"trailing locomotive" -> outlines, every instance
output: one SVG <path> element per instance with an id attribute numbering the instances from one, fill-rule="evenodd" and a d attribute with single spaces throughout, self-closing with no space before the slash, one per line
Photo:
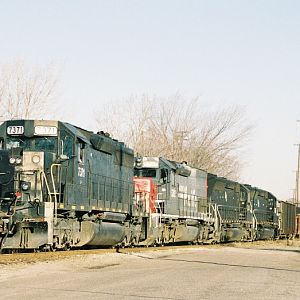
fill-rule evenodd
<path id="1" fill-rule="evenodd" d="M 0 127 L 0 251 L 15 249 L 66 249 L 79 247 L 138 246 L 162 245 L 170 243 L 212 243 L 232 241 L 251 241 L 257 239 L 269 239 L 284 235 L 293 235 L 291 228 L 293 213 L 281 215 L 287 209 L 278 209 L 278 200 L 268 192 L 209 174 L 202 170 L 188 166 L 185 162 L 179 163 L 160 157 L 134 157 L 133 151 L 120 142 L 111 138 L 104 132 L 94 133 L 63 122 L 39 120 L 14 120 L 4 122 Z"/>
<path id="2" fill-rule="evenodd" d="M 212 203 L 216 203 L 217 205 L 218 216 L 220 220 L 220 241 L 248 241 L 270 239 L 277 236 L 278 227 L 277 204 L 277 200 L 271 193 L 248 185 L 244 185 L 237 182 L 231 181 L 225 178 L 221 178 L 211 174 L 208 174 L 208 184 L 209 196 Z"/>
<path id="3" fill-rule="evenodd" d="M 156 244 L 160 245 L 164 244 L 180 242 L 195 242 L 193 243 L 208 241 L 212 242 L 216 233 L 214 214 L 212 207 L 208 202 L 207 193 L 207 172 L 187 166 L 186 163 L 179 163 L 159 157 L 137 157 L 135 167 L 135 203 L 144 205 L 150 202 L 151 208 L 151 212 L 149 216 L 149 228 L 146 243 L 150 245 Z M 153 189 L 149 189 L 150 184 L 155 187 L 153 196 Z M 154 199 L 154 201 L 145 201 L 145 199 Z"/>
<path id="4" fill-rule="evenodd" d="M 246 241 L 250 241 L 255 239 L 255 223 L 253 217 L 253 209 L 248 188 L 244 185 L 212 174 L 208 174 L 208 192 L 210 201 L 216 205 L 217 218 L 219 226 L 218 229 L 220 242 L 239 241 L 243 240 Z"/>

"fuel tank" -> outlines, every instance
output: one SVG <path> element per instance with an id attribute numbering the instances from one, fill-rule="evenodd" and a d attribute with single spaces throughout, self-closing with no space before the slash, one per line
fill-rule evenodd
<path id="1" fill-rule="evenodd" d="M 226 229 L 222 231 L 222 241 L 226 242 L 241 241 L 244 234 L 244 232 L 242 228 L 236 228 L 232 227 L 234 228 L 226 228 Z"/>
<path id="2" fill-rule="evenodd" d="M 125 235 L 125 230 L 124 226 L 118 223 L 107 222 L 103 222 L 97 223 L 89 221 L 83 221 L 81 224 L 80 242 L 76 246 L 81 246 L 85 245 L 90 246 L 113 246 L 117 244 L 123 240 Z"/>
<path id="3" fill-rule="evenodd" d="M 270 227 L 270 228 L 265 227 L 263 228 L 259 228 L 257 231 L 257 238 L 258 240 L 262 240 L 273 239 L 275 235 L 275 229 Z"/>
<path id="4" fill-rule="evenodd" d="M 178 227 L 176 234 L 176 242 L 191 242 L 197 239 L 199 234 L 200 228 L 195 226 L 191 226 L 187 225 L 188 226 L 182 226 Z"/>

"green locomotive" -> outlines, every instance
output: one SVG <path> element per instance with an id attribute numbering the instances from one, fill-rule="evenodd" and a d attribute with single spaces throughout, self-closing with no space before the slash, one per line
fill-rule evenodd
<path id="1" fill-rule="evenodd" d="M 276 237 L 278 232 L 277 199 L 271 193 L 251 186 L 226 179 L 212 174 L 208 174 L 208 193 L 210 202 L 216 204 L 217 214 L 217 221 L 219 225 L 220 242 L 235 241 L 251 241 L 259 239 L 271 239 Z"/>
<path id="2" fill-rule="evenodd" d="M 4 122 L 0 128 L 0 249 L 19 249 L 44 248 L 63 249 L 87 245 L 106 246 L 114 245 L 123 240 L 126 233 L 127 217 L 131 210 L 133 198 L 133 168 L 134 158 L 133 151 L 120 142 L 112 139 L 104 132 L 95 133 L 58 121 L 32 120 L 13 120 Z"/>

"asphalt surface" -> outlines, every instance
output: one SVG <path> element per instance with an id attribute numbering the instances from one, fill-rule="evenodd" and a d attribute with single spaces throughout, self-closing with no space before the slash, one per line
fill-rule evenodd
<path id="1" fill-rule="evenodd" d="M 200 248 L 142 252 L 138 253 L 127 253 L 123 248 L 122 253 L 96 254 L 90 254 L 78 255 L 57 261 L 42 262 L 23 264 L 0 265 L 0 299 L 132 299 L 275 299 L 300 299 L 300 247 L 269 248 L 245 248 L 230 247 Z"/>

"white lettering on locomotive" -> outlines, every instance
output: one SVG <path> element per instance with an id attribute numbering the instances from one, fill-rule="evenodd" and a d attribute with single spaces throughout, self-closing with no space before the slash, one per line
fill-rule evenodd
<path id="1" fill-rule="evenodd" d="M 35 126 L 34 129 L 34 135 L 49 136 L 57 136 L 57 127 L 51 126 Z"/>
<path id="2" fill-rule="evenodd" d="M 7 129 L 7 134 L 12 135 L 20 135 L 24 133 L 24 126 L 8 126 Z"/>

